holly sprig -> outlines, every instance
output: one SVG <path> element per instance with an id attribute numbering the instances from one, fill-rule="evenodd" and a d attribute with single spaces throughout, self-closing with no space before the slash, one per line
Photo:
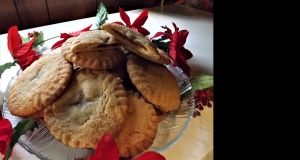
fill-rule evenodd
<path id="1" fill-rule="evenodd" d="M 28 32 L 27 36 L 25 37 L 21 36 L 22 42 L 24 44 L 30 41 L 31 38 L 34 38 L 33 47 L 34 50 L 36 50 L 38 45 L 43 46 L 45 42 L 44 39 L 44 33 L 42 31 L 38 31 L 40 32 L 34 30 L 33 32 Z"/>
<path id="2" fill-rule="evenodd" d="M 44 42 L 44 35 L 42 31 L 38 32 L 38 31 L 29 32 L 27 36 L 28 37 L 24 37 L 19 34 L 17 26 L 14 26 L 9 29 L 8 34 L 8 48 L 13 59 L 13 62 L 8 62 L 2 65 L 0 65 L 0 78 L 4 71 L 11 68 L 12 66 L 16 66 L 16 64 L 19 64 L 22 69 L 23 70 L 33 62 L 39 58 L 40 54 L 36 54 L 37 47 L 38 45 L 43 46 Z"/>
<path id="3" fill-rule="evenodd" d="M 194 95 L 195 103 L 195 105 L 194 110 L 195 108 L 194 117 L 202 115 L 198 112 L 203 110 L 205 106 L 209 108 L 210 108 L 213 106 L 214 96 L 213 87 L 214 83 L 213 80 L 213 76 L 210 75 L 204 72 L 199 75 L 195 77 L 190 80 L 192 87 L 192 91 Z"/>
<path id="4" fill-rule="evenodd" d="M 210 75 L 204 72 L 199 75 L 195 77 L 190 80 L 192 87 L 192 92 L 195 92 L 197 90 L 201 90 L 208 89 L 212 91 L 213 93 L 213 76 Z"/>
<path id="5" fill-rule="evenodd" d="M 108 21 L 108 13 L 106 8 L 102 2 L 100 2 L 100 5 L 98 7 L 96 16 L 95 20 L 96 20 L 95 24 L 96 24 L 97 29 L 101 29 L 102 23 L 103 25 L 106 21 L 107 19 Z"/>

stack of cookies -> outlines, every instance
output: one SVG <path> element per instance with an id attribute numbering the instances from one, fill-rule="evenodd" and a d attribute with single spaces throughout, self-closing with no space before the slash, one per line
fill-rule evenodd
<path id="1" fill-rule="evenodd" d="M 176 110 L 180 104 L 180 93 L 178 84 L 174 75 L 163 64 L 171 64 L 171 59 L 164 52 L 156 48 L 151 41 L 139 33 L 124 26 L 112 23 L 106 23 L 102 25 L 102 30 L 95 30 L 82 33 L 77 37 L 70 38 L 59 47 L 43 55 L 23 71 L 11 88 L 8 99 L 9 110 L 13 115 L 26 118 L 43 119 L 53 136 L 67 146 L 77 148 L 96 149 L 98 142 L 104 134 L 108 133 L 114 137 L 120 150 L 120 157 L 129 158 L 133 157 L 149 148 L 156 136 L 158 124 L 169 111 Z"/>

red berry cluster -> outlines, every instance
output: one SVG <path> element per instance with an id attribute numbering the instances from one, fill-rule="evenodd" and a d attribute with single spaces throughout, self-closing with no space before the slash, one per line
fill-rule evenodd
<path id="1" fill-rule="evenodd" d="M 209 102 L 212 101 L 212 102 L 214 101 L 213 98 L 214 96 L 212 92 L 208 89 L 204 90 L 197 90 L 194 92 L 195 104 L 197 105 L 194 107 L 200 110 L 203 110 L 204 109 L 203 106 L 207 106 L 209 108 L 213 107 L 211 106 L 213 105 Z"/>
<path id="2" fill-rule="evenodd" d="M 31 32 L 33 33 L 30 32 L 29 31 L 27 36 L 31 38 L 34 37 L 34 36 L 39 34 L 39 32 L 35 31 Z"/>

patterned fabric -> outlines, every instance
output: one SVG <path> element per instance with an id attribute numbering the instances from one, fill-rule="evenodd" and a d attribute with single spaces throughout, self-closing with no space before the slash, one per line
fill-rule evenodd
<path id="1" fill-rule="evenodd" d="M 213 0 L 179 0 L 175 3 L 182 5 L 189 7 L 190 7 L 201 10 L 212 13 L 214 12 L 214 9 Z"/>

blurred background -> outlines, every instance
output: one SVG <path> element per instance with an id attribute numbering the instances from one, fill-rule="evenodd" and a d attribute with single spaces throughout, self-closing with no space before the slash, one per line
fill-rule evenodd
<path id="1" fill-rule="evenodd" d="M 14 25 L 18 26 L 19 30 L 42 26 L 52 24 L 73 20 L 95 16 L 97 12 L 97 9 L 101 2 L 104 4 L 109 14 L 110 13 L 115 13 L 119 11 L 119 7 L 126 11 L 136 9 L 153 7 L 161 5 L 178 4 L 213 13 L 213 0 L 125 0 L 60 0 L 0 0 L 0 34 L 7 33 L 9 28 Z"/>
<path id="2" fill-rule="evenodd" d="M 182 5 L 189 7 L 190 7 L 201 10 L 212 13 L 214 13 L 214 9 L 213 0 L 177 0 L 176 3 Z"/>

